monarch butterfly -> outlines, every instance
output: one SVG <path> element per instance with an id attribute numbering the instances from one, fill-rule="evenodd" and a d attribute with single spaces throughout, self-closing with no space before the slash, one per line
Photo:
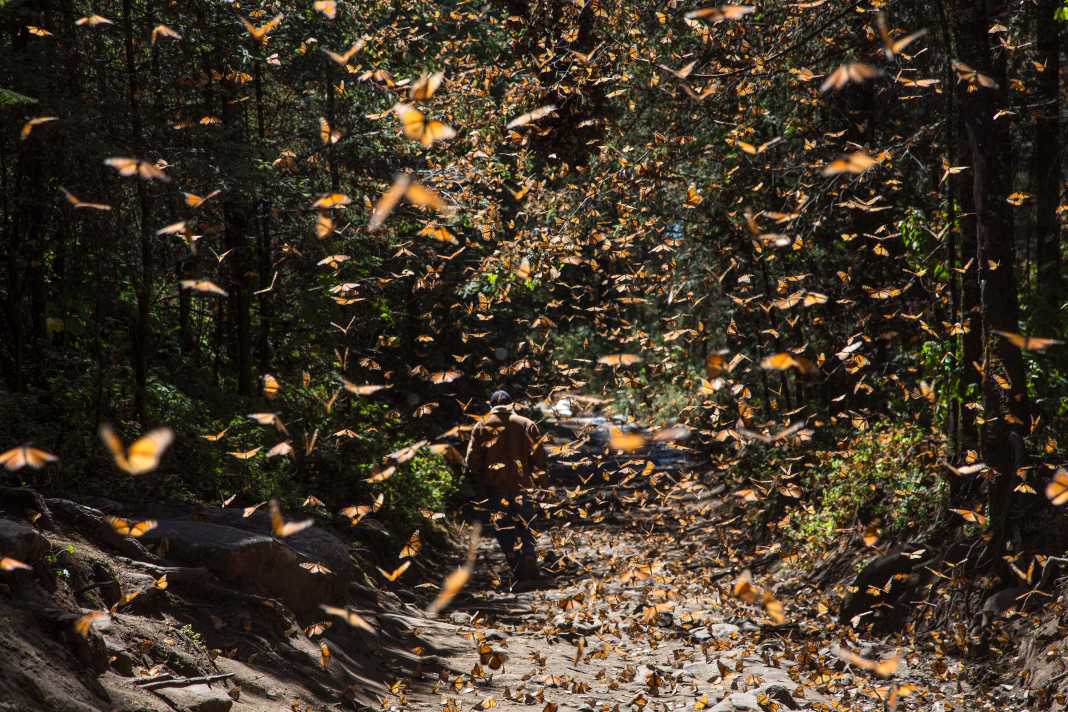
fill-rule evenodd
<path id="1" fill-rule="evenodd" d="M 280 384 L 275 377 L 270 374 L 264 374 L 263 379 L 263 395 L 269 399 L 272 399 L 276 397 L 280 390 Z"/>
<path id="2" fill-rule="evenodd" d="M 322 196 L 312 204 L 312 208 L 322 210 L 348 205 L 352 202 L 350 197 L 341 193 L 331 193 Z"/>
<path id="3" fill-rule="evenodd" d="M 320 137 L 322 144 L 327 145 L 336 144 L 343 136 L 341 132 L 331 127 L 326 118 L 320 117 L 319 121 L 320 127 Z"/>
<path id="4" fill-rule="evenodd" d="M 974 69 L 968 65 L 957 60 L 951 60 L 951 66 L 957 74 L 960 81 L 965 81 L 974 86 L 977 84 L 983 88 L 996 89 L 999 85 L 994 79 Z"/>
<path id="5" fill-rule="evenodd" d="M 156 429 L 135 441 L 126 449 L 121 441 L 108 424 L 102 424 L 99 430 L 99 436 L 112 455 L 117 466 L 124 471 L 132 475 L 141 475 L 156 469 L 163 454 L 173 441 L 174 435 L 172 429 L 164 427 Z"/>
<path id="6" fill-rule="evenodd" d="M 557 110 L 557 106 L 549 104 L 535 109 L 529 112 L 523 114 L 510 121 L 505 127 L 509 129 L 521 127 L 543 118 Z"/>
<path id="7" fill-rule="evenodd" d="M 202 197 L 195 194 L 183 192 L 185 202 L 188 207 L 198 208 L 207 201 L 221 193 L 221 190 L 215 190 L 210 193 Z"/>
<path id="8" fill-rule="evenodd" d="M 133 521 L 128 519 L 106 515 L 105 519 L 114 530 L 121 535 L 137 538 L 154 529 L 158 526 L 158 522 L 154 520 Z"/>
<path id="9" fill-rule="evenodd" d="M 363 49 L 366 43 L 365 39 L 361 39 L 351 46 L 348 50 L 341 54 L 333 52 L 324 48 L 324 53 L 334 62 L 342 66 L 346 66 L 351 60 L 353 56 Z"/>
<path id="10" fill-rule="evenodd" d="M 350 609 L 346 608 L 340 608 L 323 604 L 319 606 L 326 614 L 338 617 L 345 621 L 348 625 L 360 628 L 372 634 L 376 634 L 376 630 L 368 621 L 358 614 Z"/>
<path id="11" fill-rule="evenodd" d="M 860 174 L 865 172 L 872 167 L 878 162 L 864 151 L 858 151 L 841 157 L 840 157 L 824 168 L 823 173 L 824 176 L 831 176 L 843 173 Z"/>
<path id="12" fill-rule="evenodd" d="M 1030 350 L 1039 352 L 1043 351 L 1051 346 L 1063 344 L 1064 342 L 1060 340 L 1048 338 L 1025 336 L 1011 332 L 997 330 L 993 330 L 993 332 L 1003 337 L 1013 345 L 1023 350 Z"/>
<path id="13" fill-rule="evenodd" d="M 42 116 L 28 120 L 22 127 L 20 135 L 21 140 L 24 140 L 28 138 L 35 127 L 42 124 L 58 120 L 60 118 L 56 116 Z"/>
<path id="14" fill-rule="evenodd" d="M 413 84 L 408 94 L 412 100 L 424 101 L 430 99 L 441 85 L 444 77 L 444 72 L 439 72 L 429 75 L 424 75 Z"/>
<path id="15" fill-rule="evenodd" d="M 761 362 L 761 367 L 770 370 L 786 370 L 790 368 L 795 368 L 803 374 L 810 374 L 816 371 L 815 365 L 807 359 L 785 352 L 781 352 L 764 358 Z"/>
<path id="16" fill-rule="evenodd" d="M 706 19 L 716 22 L 724 20 L 737 20 L 751 13 L 755 12 L 755 7 L 746 5 L 727 4 L 716 7 L 709 7 L 687 12 L 685 16 L 686 19 Z"/>
<path id="17" fill-rule="evenodd" d="M 613 355 L 608 355 L 597 358 L 597 363 L 613 366 L 628 366 L 640 363 L 643 361 L 642 357 L 632 354 L 617 354 Z"/>
<path id="18" fill-rule="evenodd" d="M 378 570 L 389 582 L 394 582 L 402 575 L 406 572 L 411 565 L 411 560 L 407 560 L 394 570 L 392 572 L 388 572 L 380 568 Z"/>
<path id="19" fill-rule="evenodd" d="M 448 370 L 431 373 L 429 377 L 431 383 L 440 385 L 450 383 L 461 377 L 463 373 L 457 370 Z"/>
<path id="20" fill-rule="evenodd" d="M 370 477 L 365 480 L 369 484 L 379 483 L 388 480 L 396 473 L 396 466 L 391 466 L 383 468 L 376 466 Z"/>
<path id="21" fill-rule="evenodd" d="M 481 527 L 477 523 L 473 526 L 468 545 L 465 563 L 447 576 L 443 582 L 440 590 L 434 601 L 427 607 L 426 612 L 430 615 L 435 615 L 446 607 L 451 601 L 464 587 L 472 574 L 481 532 Z"/>
<path id="22" fill-rule="evenodd" d="M 883 75 L 880 70 L 870 65 L 863 63 L 846 63 L 841 65 L 825 79 L 820 88 L 821 92 L 840 89 L 850 83 L 861 83 L 865 81 Z"/>
<path id="23" fill-rule="evenodd" d="M 425 147 L 429 147 L 435 142 L 448 140 L 453 138 L 457 135 L 454 129 L 441 121 L 433 120 L 427 120 L 424 114 L 416 109 L 410 104 L 401 103 L 396 105 L 393 110 L 401 122 L 404 135 L 413 140 L 417 140 Z"/>
<path id="24" fill-rule="evenodd" d="M 60 190 L 64 195 L 68 202 L 76 209 L 80 209 L 84 208 L 105 211 L 109 211 L 112 209 L 110 205 L 104 204 L 90 203 L 82 201 L 70 192 L 61 186 L 60 185 Z"/>
<path id="25" fill-rule="evenodd" d="M 329 666 L 331 658 L 331 652 L 329 646 L 325 642 L 321 642 L 320 647 L 321 653 L 320 664 L 322 668 L 326 668 Z"/>
<path id="26" fill-rule="evenodd" d="M 487 643 L 482 643 L 479 647 L 479 654 L 480 664 L 487 665 L 493 670 L 497 670 L 501 668 L 508 659 L 506 654 L 495 649 Z"/>
<path id="27" fill-rule="evenodd" d="M 1068 502 L 1068 471 L 1063 468 L 1058 468 L 1046 488 L 1046 496 L 1054 506 L 1060 506 Z"/>
<path id="28" fill-rule="evenodd" d="M 145 180 L 158 180 L 168 184 L 172 179 L 154 164 L 137 158 L 119 157 L 105 159 L 104 164 L 116 169 L 122 177 L 138 176 Z"/>
<path id="29" fill-rule="evenodd" d="M 845 662 L 865 670 L 875 672 L 875 674 L 881 677 L 887 677 L 893 674 L 899 668 L 900 658 L 895 656 L 887 659 L 875 661 L 864 658 L 851 651 L 835 646 L 831 651 L 836 657 Z"/>
<path id="30" fill-rule="evenodd" d="M 58 457 L 47 452 L 27 445 L 22 445 L 0 454 L 0 463 L 9 471 L 14 471 L 28 466 L 34 469 L 40 469 L 49 463 L 58 461 Z"/>
<path id="31" fill-rule="evenodd" d="M 336 18 L 337 8 L 337 4 L 335 0 L 315 0 L 313 6 L 314 10 L 318 11 L 328 18 L 332 20 Z"/>
<path id="32" fill-rule="evenodd" d="M 177 32 L 164 24 L 160 24 L 153 29 L 151 35 L 151 45 L 155 47 L 158 37 L 164 37 L 174 39 L 181 39 L 181 35 Z"/>
<path id="33" fill-rule="evenodd" d="M 258 41 L 264 44 L 268 41 L 267 35 L 280 24 L 284 18 L 284 14 L 278 14 L 268 22 L 258 27 L 254 25 L 242 16 L 241 20 L 244 26 L 251 36 Z"/>
<path id="34" fill-rule="evenodd" d="M 76 26 L 84 26 L 95 27 L 99 25 L 108 25 L 115 24 L 107 18 L 100 15 L 93 14 L 93 15 L 86 16 L 79 19 L 75 22 Z"/>
<path id="35" fill-rule="evenodd" d="M 286 522 L 283 518 L 276 500 L 270 500 L 269 504 L 272 527 L 272 531 L 274 535 L 280 538 L 284 538 L 290 536 L 306 529 L 314 525 L 314 520 L 310 519 L 300 521 Z"/>
<path id="36" fill-rule="evenodd" d="M 246 461 L 251 460 L 262 449 L 262 445 L 247 451 L 228 451 L 226 454 L 231 456 L 239 460 Z"/>
<path id="37" fill-rule="evenodd" d="M 413 558 L 420 552 L 422 544 L 419 530 L 416 530 L 411 536 L 409 540 L 399 553 L 398 558 Z"/>
<path id="38" fill-rule="evenodd" d="M 390 388 L 392 386 L 386 385 L 369 384 L 361 385 L 354 384 L 343 378 L 342 377 L 341 382 L 346 391 L 354 394 L 363 396 L 370 395 L 382 390 Z"/>
<path id="39" fill-rule="evenodd" d="M 32 570 L 32 567 L 16 559 L 8 557 L 0 557 L 0 571 L 10 572 L 17 570 Z"/>
<path id="40" fill-rule="evenodd" d="M 335 225 L 333 220 L 326 212 L 320 212 L 318 215 L 315 228 L 315 233 L 318 239 L 322 240 L 327 238 L 333 233 Z"/>
<path id="41" fill-rule="evenodd" d="M 332 570 L 320 563 L 316 562 L 303 562 L 299 566 L 313 574 L 333 574 Z"/>
<path id="42" fill-rule="evenodd" d="M 80 617 L 74 621 L 73 626 L 74 631 L 79 635 L 83 637 L 88 637 L 91 628 L 96 622 L 105 620 L 109 618 L 108 613 L 101 611 L 93 611 Z"/>
<path id="43" fill-rule="evenodd" d="M 216 294 L 224 297 L 228 296 L 228 292 L 209 280 L 200 280 L 191 279 L 187 280 L 181 280 L 179 284 L 181 289 L 188 289 L 207 294 Z"/>

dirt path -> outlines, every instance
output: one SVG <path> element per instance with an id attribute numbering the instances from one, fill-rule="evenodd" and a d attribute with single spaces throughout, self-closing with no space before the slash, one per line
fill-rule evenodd
<path id="1" fill-rule="evenodd" d="M 475 709 L 556 710 L 869 710 L 898 709 L 934 710 L 1021 709 L 1019 692 L 1009 688 L 979 694 L 961 679 L 961 663 L 926 649 L 904 649 L 879 642 L 859 640 L 834 622 L 833 600 L 790 573 L 774 549 L 746 553 L 760 567 L 754 578 L 785 605 L 785 623 L 772 622 L 759 597 L 753 605 L 732 596 L 733 585 L 742 567 L 729 542 L 743 538 L 733 499 L 719 496 L 723 488 L 679 472 L 655 475 L 639 457 L 621 470 L 612 465 L 611 485 L 600 482 L 601 489 L 560 487 L 547 499 L 560 505 L 539 538 L 539 548 L 564 556 L 568 567 L 540 590 L 512 593 L 494 586 L 505 565 L 494 540 L 482 541 L 478 577 L 440 622 L 422 632 L 444 660 L 448 669 L 429 684 L 404 683 L 383 703 L 385 707 L 455 711 Z M 843 663 L 831 648 L 838 643 L 875 660 L 900 657 L 895 673 L 885 679 Z"/>

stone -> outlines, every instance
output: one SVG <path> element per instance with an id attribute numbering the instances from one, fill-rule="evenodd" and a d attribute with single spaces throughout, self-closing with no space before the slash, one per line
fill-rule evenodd
<path id="1" fill-rule="evenodd" d="M 735 634 L 740 634 L 741 630 L 738 625 L 722 622 L 711 625 L 708 630 L 712 637 L 717 638 L 729 638 Z"/>
<path id="2" fill-rule="evenodd" d="M 33 527 L 7 519 L 0 518 L 0 556 L 13 558 L 27 564 L 32 565 L 45 557 L 49 551 L 48 541 Z"/>
<path id="3" fill-rule="evenodd" d="M 229 712 L 234 702 L 221 685 L 213 687 L 206 684 L 198 684 L 181 687 L 163 687 L 153 691 L 179 712 Z"/>
<path id="4" fill-rule="evenodd" d="M 142 541 L 149 546 L 167 542 L 168 557 L 190 566 L 203 566 L 222 579 L 248 591 L 282 600 L 298 617 L 306 620 L 320 616 L 318 606 L 323 603 L 338 605 L 344 602 L 347 582 L 334 574 L 313 574 L 300 566 L 306 559 L 286 542 L 239 528 L 206 522 L 179 520 L 158 520 L 158 526 L 143 536 Z"/>

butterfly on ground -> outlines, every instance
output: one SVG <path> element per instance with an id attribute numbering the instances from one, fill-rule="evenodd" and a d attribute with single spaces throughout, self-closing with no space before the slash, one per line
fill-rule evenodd
<path id="1" fill-rule="evenodd" d="M 33 447 L 25 443 L 0 454 L 0 463 L 9 471 L 13 471 L 28 467 L 35 469 L 42 469 L 46 464 L 58 461 L 58 457 L 47 452 Z"/>
<path id="2" fill-rule="evenodd" d="M 99 431 L 99 436 L 112 455 L 117 466 L 124 471 L 135 476 L 150 472 L 158 467 L 161 457 L 173 441 L 174 433 L 170 428 L 162 427 L 151 431 L 131 444 L 127 450 L 109 424 L 101 424 Z"/>

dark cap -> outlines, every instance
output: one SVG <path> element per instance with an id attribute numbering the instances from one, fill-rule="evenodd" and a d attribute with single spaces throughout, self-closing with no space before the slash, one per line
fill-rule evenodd
<path id="1" fill-rule="evenodd" d="M 508 392 L 504 390 L 497 390 L 490 395 L 489 403 L 493 407 L 504 405 L 512 404 L 512 398 Z"/>

